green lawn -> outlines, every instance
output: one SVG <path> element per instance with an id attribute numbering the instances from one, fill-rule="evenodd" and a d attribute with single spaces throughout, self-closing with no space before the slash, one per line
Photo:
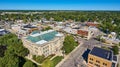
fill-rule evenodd
<path id="1" fill-rule="evenodd" d="M 55 67 L 63 58 L 62 56 L 58 56 L 54 58 L 53 57 L 52 62 L 53 66 L 51 67 Z"/>
<path id="2" fill-rule="evenodd" d="M 51 63 L 50 59 L 46 59 L 42 64 L 42 66 L 40 67 L 52 67 L 52 61 Z"/>
<path id="3" fill-rule="evenodd" d="M 43 56 L 45 55 L 39 56 L 33 55 L 33 58 L 32 59 L 37 62 L 41 64 L 42 63 L 46 60 L 51 58 L 55 55 L 53 54 L 54 55 L 50 55 L 47 57 Z"/>
<path id="4" fill-rule="evenodd" d="M 51 60 L 49 59 L 51 58 L 47 58 L 42 64 L 42 67 L 54 67 L 64 58 L 61 56 L 57 56 Z"/>

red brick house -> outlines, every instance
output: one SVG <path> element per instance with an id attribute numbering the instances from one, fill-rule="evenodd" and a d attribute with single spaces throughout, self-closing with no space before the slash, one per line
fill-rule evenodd
<path id="1" fill-rule="evenodd" d="M 97 23 L 91 22 L 87 22 L 86 24 L 87 26 L 91 26 L 98 27 L 100 25 Z"/>

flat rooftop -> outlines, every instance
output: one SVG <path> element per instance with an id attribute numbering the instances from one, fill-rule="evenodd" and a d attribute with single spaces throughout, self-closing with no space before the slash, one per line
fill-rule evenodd
<path id="1" fill-rule="evenodd" d="M 4 29 L 0 29 L 0 36 L 1 36 L 5 34 L 10 33 Z"/>
<path id="2" fill-rule="evenodd" d="M 22 26 L 25 28 L 38 28 L 36 26 L 28 24 L 29 25 Z"/>
<path id="3" fill-rule="evenodd" d="M 117 61 L 117 56 L 113 56 L 113 60 L 116 61 Z"/>
<path id="4" fill-rule="evenodd" d="M 39 32 L 41 31 L 36 31 L 32 32 L 32 34 L 28 36 L 27 35 L 27 40 L 28 40 L 34 43 L 38 44 L 42 44 L 47 43 L 47 42 L 53 40 L 55 37 L 64 36 L 56 31 L 52 30 L 47 30 L 49 31 Z"/>
<path id="5" fill-rule="evenodd" d="M 4 31 L 6 29 L 0 29 L 0 31 Z"/>
<path id="6" fill-rule="evenodd" d="M 90 53 L 91 54 L 98 57 L 106 59 L 111 61 L 112 59 L 113 52 L 109 50 L 104 49 L 96 47 L 94 47 Z"/>

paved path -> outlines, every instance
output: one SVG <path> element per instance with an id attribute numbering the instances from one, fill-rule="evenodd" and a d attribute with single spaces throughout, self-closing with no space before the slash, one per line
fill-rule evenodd
<path id="1" fill-rule="evenodd" d="M 118 67 L 120 67 L 120 53 L 118 56 Z"/>
<path id="2" fill-rule="evenodd" d="M 25 58 L 29 59 L 30 60 L 34 63 L 40 66 L 43 65 L 39 63 L 30 58 L 26 56 Z"/>

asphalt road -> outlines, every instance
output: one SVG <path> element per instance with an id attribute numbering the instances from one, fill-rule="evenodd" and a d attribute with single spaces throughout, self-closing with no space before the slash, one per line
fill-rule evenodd
<path id="1" fill-rule="evenodd" d="M 69 57 L 60 67 L 76 67 L 77 63 L 76 60 L 77 62 L 77 60 L 83 53 L 86 49 L 85 46 L 84 48 L 82 44 L 76 51 L 72 53 Z"/>

